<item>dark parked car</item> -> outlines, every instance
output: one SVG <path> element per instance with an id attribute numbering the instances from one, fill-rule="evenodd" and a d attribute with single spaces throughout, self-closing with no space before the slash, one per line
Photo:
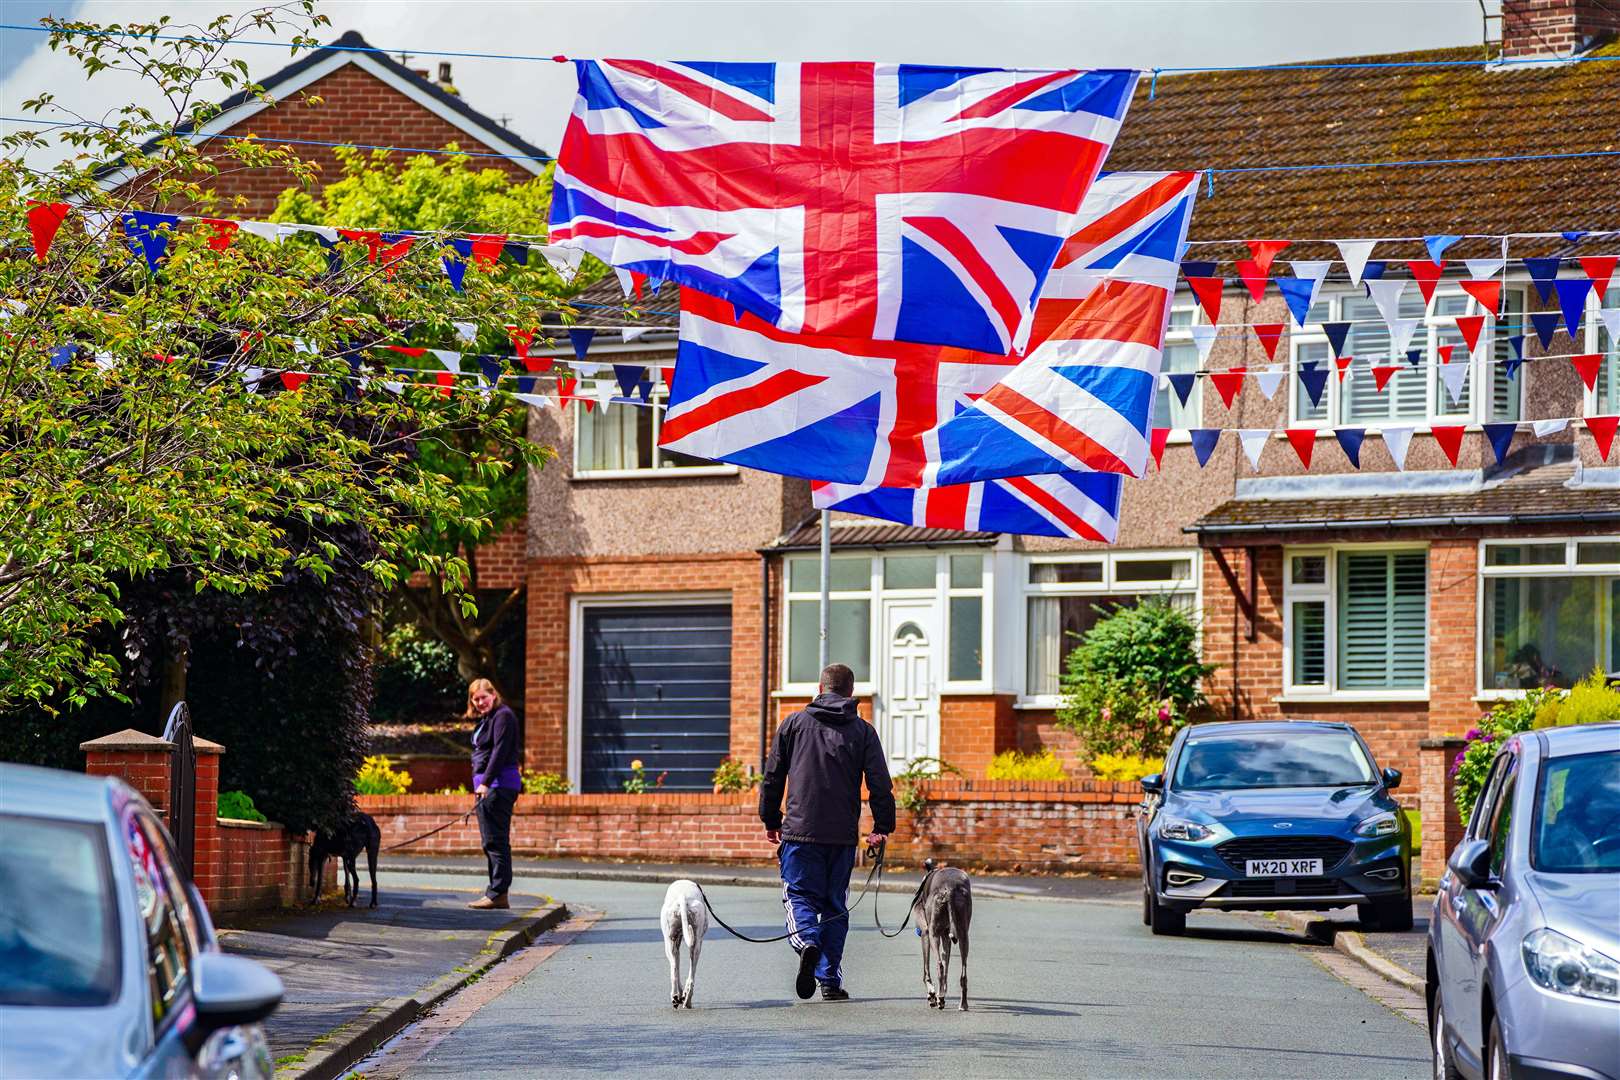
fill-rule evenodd
<path id="1" fill-rule="evenodd" d="M 1531 731 L 1507 740 L 1492 764 L 1465 835 L 1452 854 L 1439 886 L 1429 932 L 1427 991 L 1434 1075 L 1442 1080 L 1460 1077 L 1608 1080 L 1620 1079 L 1620 723 Z"/>
<path id="2" fill-rule="evenodd" d="M 274 1070 L 259 1022 L 275 1008 L 284 992 L 279 978 L 258 963 L 220 953 L 207 911 L 194 887 L 178 871 L 169 835 L 143 798 L 121 781 L 0 763 L 0 1077 L 271 1077 Z"/>
<path id="3" fill-rule="evenodd" d="M 1330 909 L 1354 904 L 1364 926 L 1402 931 L 1412 926 L 1410 822 L 1389 793 L 1402 779 L 1397 769 L 1377 770 L 1370 750 L 1352 726 L 1340 723 L 1286 721 L 1200 724 L 1179 731 L 1167 755 L 1165 772 L 1142 778 L 1145 799 L 1138 830 L 1143 880 L 1143 919 L 1156 935 L 1182 933 L 1188 911 L 1205 906 L 1229 910 Z"/>

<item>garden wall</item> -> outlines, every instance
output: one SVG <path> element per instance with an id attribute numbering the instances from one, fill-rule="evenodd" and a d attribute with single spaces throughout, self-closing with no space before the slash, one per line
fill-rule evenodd
<path id="1" fill-rule="evenodd" d="M 924 805 L 916 811 L 900 810 L 888 857 L 899 863 L 916 864 L 929 857 L 967 866 L 1034 871 L 1137 872 L 1134 811 L 1141 798 L 1136 783 L 946 780 L 923 783 Z M 756 862 L 775 858 L 757 815 L 757 794 L 689 794 L 521 796 L 517 802 L 511 833 L 515 852 L 530 856 L 668 861 Z M 361 796 L 359 806 L 378 820 L 385 847 L 437 827 L 466 813 L 472 804 L 469 796 Z M 403 850 L 412 854 L 472 853 L 481 850 L 476 818 L 469 818 Z"/>

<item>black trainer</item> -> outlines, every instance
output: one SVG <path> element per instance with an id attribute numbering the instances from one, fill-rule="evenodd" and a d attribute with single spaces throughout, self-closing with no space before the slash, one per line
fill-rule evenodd
<path id="1" fill-rule="evenodd" d="M 826 1001 L 844 1001 L 849 1000 L 850 995 L 841 986 L 830 984 L 824 984 L 821 988 L 822 999 Z"/>
<path id="2" fill-rule="evenodd" d="M 803 1001 L 811 998 L 816 988 L 815 970 L 821 956 L 821 951 L 817 945 L 808 945 L 802 950 L 795 985 L 796 994 Z"/>

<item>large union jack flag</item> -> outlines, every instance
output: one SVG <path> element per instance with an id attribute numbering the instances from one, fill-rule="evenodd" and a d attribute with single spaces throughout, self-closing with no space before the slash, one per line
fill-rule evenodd
<path id="1" fill-rule="evenodd" d="M 933 343 L 1005 355 L 1024 346 L 1037 297 L 1126 113 L 1137 78 L 1136 71 L 1019 70 L 856 63 L 688 63 L 607 60 L 576 62 L 579 90 L 556 165 L 551 240 L 577 246 L 615 266 L 719 296 L 783 330 L 839 337 Z"/>
<path id="2" fill-rule="evenodd" d="M 1117 538 L 1120 497 L 1124 478 L 1118 474 L 1065 472 L 944 486 L 909 489 L 888 487 L 865 490 L 855 486 L 824 483 L 812 483 L 813 505 L 912 525 L 969 531 L 988 531 L 1112 542 Z"/>
<path id="3" fill-rule="evenodd" d="M 750 316 L 736 317 L 728 303 L 688 290 L 683 293 L 680 350 L 661 442 L 683 453 L 846 486 L 840 491 L 947 486 L 990 479 L 1081 471 L 1139 473 L 1147 458 L 1147 431 L 1165 321 L 1196 182 L 1196 173 L 1105 175 L 1086 201 L 1085 224 L 1065 245 L 1066 261 L 1049 285 L 1067 296 L 1040 301 L 1034 347 L 1025 359 L 906 343 L 864 341 L 787 333 Z M 900 505 L 910 494 L 885 498 L 885 505 Z"/>

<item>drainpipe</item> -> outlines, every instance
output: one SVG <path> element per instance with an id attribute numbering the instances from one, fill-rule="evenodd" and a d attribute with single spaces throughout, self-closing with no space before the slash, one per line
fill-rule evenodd
<path id="1" fill-rule="evenodd" d="M 759 734 L 760 772 L 764 771 L 768 750 L 767 742 L 770 701 L 770 602 L 771 596 L 769 570 L 769 556 L 761 551 L 761 668 Z"/>

